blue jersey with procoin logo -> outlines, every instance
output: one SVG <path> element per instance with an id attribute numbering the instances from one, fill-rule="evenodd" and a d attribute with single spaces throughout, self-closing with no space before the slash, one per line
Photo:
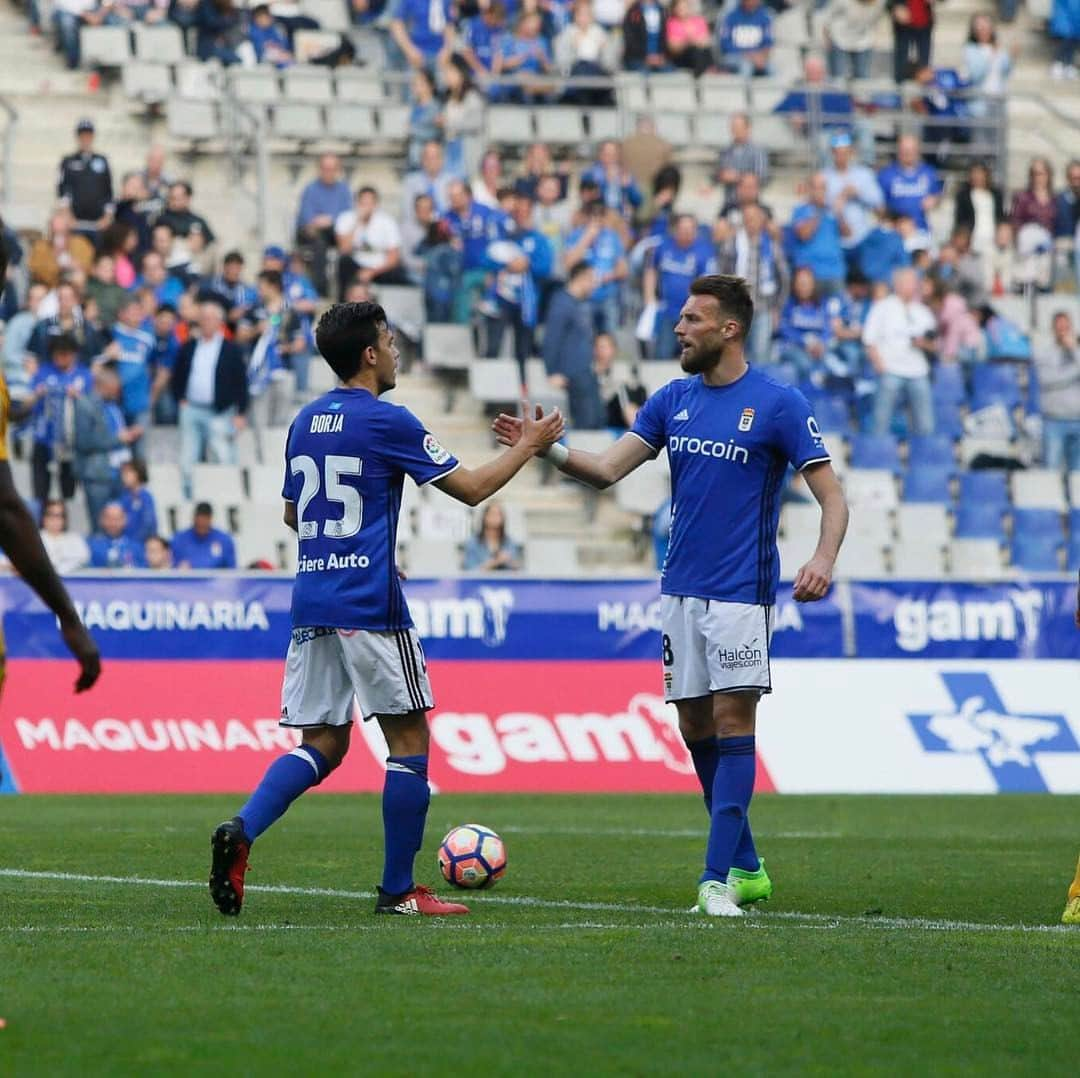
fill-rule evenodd
<path id="1" fill-rule="evenodd" d="M 672 523 L 661 588 L 663 594 L 760 605 L 773 605 L 779 576 L 779 559 L 776 542 L 782 484 L 789 464 L 798 469 L 830 458 L 807 400 L 798 390 L 784 385 L 752 368 L 729 386 L 707 386 L 700 375 L 673 381 L 654 394 L 641 409 L 631 432 L 656 451 L 667 449 L 672 478 Z"/>

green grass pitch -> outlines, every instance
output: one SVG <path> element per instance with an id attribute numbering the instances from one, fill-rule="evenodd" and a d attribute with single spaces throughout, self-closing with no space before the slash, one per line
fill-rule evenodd
<path id="1" fill-rule="evenodd" d="M 772 904 L 740 923 L 708 921 L 690 914 L 706 822 L 700 800 L 689 797 L 435 797 L 418 879 L 435 882 L 435 844 L 451 825 L 477 821 L 501 831 L 510 850 L 508 876 L 493 892 L 472 897 L 473 916 L 448 922 L 375 918 L 371 913 L 382 844 L 376 797 L 317 796 L 304 799 L 254 848 L 246 907 L 239 919 L 224 920 L 212 907 L 205 887 L 210 829 L 238 803 L 236 798 L 6 798 L 0 805 L 0 1075 L 484 1075 L 1076 1074 L 1080 1005 L 1080 931 L 1056 927 L 1080 844 L 1080 799 L 1060 797 L 934 798 L 761 797 L 754 804 L 755 825 L 777 889 Z"/>

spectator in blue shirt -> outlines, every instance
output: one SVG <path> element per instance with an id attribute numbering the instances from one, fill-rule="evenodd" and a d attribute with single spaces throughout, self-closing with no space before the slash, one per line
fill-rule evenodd
<path id="1" fill-rule="evenodd" d="M 453 12 L 451 0 L 395 0 L 389 25 L 390 35 L 408 66 L 414 69 L 435 67 L 443 54 L 448 54 L 453 38 Z"/>
<path id="2" fill-rule="evenodd" d="M 221 273 L 209 277 L 203 278 L 199 286 L 200 294 L 213 293 L 221 297 L 228 310 L 227 321 L 233 328 L 250 310 L 256 303 L 258 298 L 255 288 L 243 280 L 245 261 L 240 251 L 232 250 L 224 256 Z"/>
<path id="3" fill-rule="evenodd" d="M 47 360 L 51 353 L 52 341 L 61 336 L 71 337 L 77 343 L 79 361 L 88 363 L 99 354 L 104 344 L 102 336 L 85 315 L 80 302 L 81 297 L 78 289 L 72 281 L 61 280 L 56 287 L 57 313 L 37 322 L 31 334 L 28 350 L 41 361 Z"/>
<path id="4" fill-rule="evenodd" d="M 147 568 L 157 571 L 164 571 L 172 569 L 173 565 L 171 545 L 168 540 L 159 535 L 152 535 L 145 540 L 144 547 L 144 560 Z"/>
<path id="5" fill-rule="evenodd" d="M 474 199 L 470 184 L 457 179 L 450 184 L 448 194 L 451 208 L 444 218 L 462 247 L 462 280 L 455 299 L 454 322 L 466 323 L 470 320 L 473 307 L 479 294 L 483 291 L 487 275 L 487 251 L 490 243 L 508 236 L 509 222 L 503 211 L 485 206 Z"/>
<path id="6" fill-rule="evenodd" d="M 306 185 L 301 195 L 296 224 L 296 243 L 309 258 L 313 282 L 319 293 L 329 295 L 326 263 L 328 253 L 334 244 L 334 220 L 352 207 L 352 197 L 348 185 L 343 178 L 340 158 L 335 154 L 320 155 L 317 177 Z"/>
<path id="7" fill-rule="evenodd" d="M 178 568 L 201 570 L 236 568 L 236 558 L 233 540 L 228 534 L 213 527 L 213 508 L 208 502 L 200 502 L 195 507 L 192 527 L 174 535 L 172 544 L 174 565 Z"/>
<path id="8" fill-rule="evenodd" d="M 824 385 L 827 359 L 838 360 L 833 354 L 842 325 L 841 303 L 839 297 L 825 297 L 820 294 L 812 270 L 804 267 L 795 272 L 792 285 L 792 294 L 782 308 L 776 332 L 776 359 L 779 378 L 790 384 L 798 384 L 808 380 L 815 385 Z"/>
<path id="9" fill-rule="evenodd" d="M 571 423 L 575 429 L 599 429 L 605 425 L 606 414 L 593 362 L 594 336 L 590 298 L 596 284 L 597 275 L 589 264 L 582 261 L 574 265 L 569 272 L 565 288 L 556 292 L 551 301 L 544 330 L 543 357 L 549 381 L 553 386 L 566 391 Z"/>
<path id="10" fill-rule="evenodd" d="M 118 502 L 110 502 L 101 510 L 99 518 L 99 530 L 90 538 L 91 568 L 110 569 L 130 569 L 144 567 L 143 545 L 134 543 L 126 533 L 127 521 L 126 513 Z"/>
<path id="11" fill-rule="evenodd" d="M 145 427 L 149 426 L 151 407 L 151 365 L 156 346 L 155 336 L 144 325 L 144 313 L 141 301 L 136 296 L 129 296 L 121 306 L 115 323 L 111 330 L 112 342 L 105 350 L 105 355 L 116 362 L 122 388 L 121 405 L 127 424 Z"/>
<path id="12" fill-rule="evenodd" d="M 544 283 L 551 275 L 553 259 L 552 247 L 544 235 L 534 228 L 533 216 L 534 202 L 527 192 L 514 194 L 512 213 L 512 231 L 507 238 L 488 245 L 487 263 L 493 274 L 488 300 L 492 313 L 487 318 L 489 358 L 498 356 L 506 326 L 513 326 L 516 356 L 524 385 L 525 363 L 532 351 L 533 330 L 538 320 L 539 300 Z"/>
<path id="13" fill-rule="evenodd" d="M 927 215 L 935 209 L 940 201 L 944 185 L 936 169 L 922 159 L 920 141 L 915 135 L 905 134 L 898 139 L 896 161 L 879 172 L 878 181 L 884 196 L 886 209 L 896 215 L 910 217 L 919 231 L 929 231 Z"/>
<path id="14" fill-rule="evenodd" d="M 819 289 L 823 294 L 834 295 L 843 289 L 846 272 L 846 264 L 842 247 L 842 239 L 847 233 L 848 227 L 844 220 L 838 217 L 827 201 L 827 185 L 824 173 L 817 173 L 810 179 L 809 200 L 795 209 L 791 226 L 791 261 L 793 269 L 808 268 L 813 271 Z"/>
<path id="15" fill-rule="evenodd" d="M 250 10 L 249 38 L 258 62 L 271 64 L 280 69 L 290 66 L 295 62 L 286 29 L 274 19 L 268 4 L 258 4 Z"/>
<path id="16" fill-rule="evenodd" d="M 744 77 L 768 75 L 770 71 L 770 55 L 773 44 L 772 17 L 760 0 L 739 0 L 739 4 L 717 23 L 717 50 L 721 65 L 725 70 L 737 72 Z"/>
<path id="17" fill-rule="evenodd" d="M 157 514 L 155 500 L 146 486 L 148 478 L 145 462 L 139 458 L 124 462 L 120 469 L 120 482 L 123 490 L 118 500 L 126 513 L 127 521 L 125 533 L 132 541 L 141 546 L 152 536 L 157 533 Z"/>
<path id="18" fill-rule="evenodd" d="M 158 308 L 153 319 L 155 344 L 152 362 L 151 399 L 155 424 L 176 425 L 178 407 L 171 391 L 171 374 L 180 346 L 177 330 L 178 317 L 175 308 L 166 305 Z"/>
<path id="19" fill-rule="evenodd" d="M 872 284 L 891 282 L 895 270 L 911 265 L 911 256 L 897 227 L 898 217 L 884 211 L 879 217 L 878 224 L 864 238 L 852 254 L 853 266 Z"/>
<path id="20" fill-rule="evenodd" d="M 619 143 L 613 140 L 606 140 L 599 146 L 596 162 L 582 173 L 582 178 L 594 181 L 600 189 L 601 199 L 606 206 L 628 219 L 642 204 L 643 196 L 634 178 L 622 163 Z"/>
<path id="21" fill-rule="evenodd" d="M 678 353 L 678 345 L 674 333 L 674 328 L 679 319 L 681 310 L 688 297 L 691 282 L 700 275 L 717 273 L 717 259 L 714 244 L 701 236 L 696 218 L 690 214 L 681 214 L 675 217 L 671 233 L 663 237 L 653 252 L 651 264 L 645 269 L 643 276 L 643 296 L 646 303 L 655 301 L 658 305 L 653 344 L 654 357 L 658 359 L 673 359 Z"/>
<path id="22" fill-rule="evenodd" d="M 514 33 L 501 36 L 495 58 L 493 73 L 496 77 L 542 75 L 553 72 L 555 67 L 549 44 L 542 34 L 542 20 L 540 14 L 535 13 L 523 13 L 519 18 Z M 508 101 L 531 104 L 546 102 L 551 86 L 528 78 L 523 84 L 514 85 L 503 89 L 503 98 Z"/>
<path id="23" fill-rule="evenodd" d="M 501 0 L 490 0 L 490 4 L 478 14 L 464 20 L 460 29 L 462 41 L 461 54 L 476 80 L 481 86 L 485 85 L 493 70 L 496 56 L 501 46 L 501 41 L 506 32 L 506 9 Z M 489 94 L 493 101 L 498 95 Z"/>
<path id="24" fill-rule="evenodd" d="M 62 496 L 67 500 L 74 496 L 75 478 L 66 444 L 65 407 L 67 399 L 89 391 L 91 383 L 88 369 L 78 363 L 78 341 L 66 334 L 51 339 L 50 361 L 39 366 L 31 380 L 33 445 L 32 454 L 32 496 L 41 504 L 49 498 L 51 481 L 49 465 L 54 459 L 58 460 L 59 479 Z"/>
<path id="25" fill-rule="evenodd" d="M 847 231 L 840 241 L 845 252 L 850 252 L 865 238 L 874 226 L 876 213 L 883 204 L 883 196 L 875 174 L 870 168 L 855 161 L 851 135 L 845 131 L 833 132 L 830 138 L 832 166 L 824 171 L 827 203 L 835 207 L 847 227 Z"/>
<path id="26" fill-rule="evenodd" d="M 584 261 L 596 271 L 595 289 L 591 296 L 595 331 L 615 333 L 621 319 L 621 283 L 629 274 L 624 244 L 618 233 L 605 223 L 608 212 L 602 202 L 597 200 L 589 203 L 585 210 L 585 225 L 574 230 L 567 236 L 564 265 L 568 273 L 577 264 Z"/>
<path id="27" fill-rule="evenodd" d="M 158 306 L 167 305 L 178 309 L 181 297 L 185 291 L 185 284 L 180 278 L 168 274 L 162 256 L 157 251 L 148 251 L 143 257 L 141 263 L 141 276 L 135 287 L 145 288 L 151 291 Z"/>

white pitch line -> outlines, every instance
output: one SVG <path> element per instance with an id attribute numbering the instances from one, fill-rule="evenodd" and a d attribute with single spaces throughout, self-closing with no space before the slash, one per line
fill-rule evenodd
<path id="1" fill-rule="evenodd" d="M 1024 932 L 1066 934 L 1072 932 L 1080 940 L 1080 934 L 1062 925 L 1003 924 L 935 919 L 823 914 L 792 911 L 754 912 L 747 921 L 725 920 L 729 924 L 750 924 L 756 928 L 779 927 L 783 924 L 799 927 L 821 926 L 838 928 L 842 926 L 916 930 L 939 932 Z M 666 916 L 689 916 L 689 910 L 629 904 L 542 899 L 530 896 L 495 895 L 475 893 L 468 898 L 483 905 L 494 905 L 620 913 L 656 914 Z M 82 874 L 5 868 L 0 870 L 0 877 L 172 888 L 205 888 L 201 881 Z M 375 897 L 374 892 L 302 887 L 286 885 L 252 885 L 245 888 L 247 893 L 265 893 L 366 900 Z M 715 920 L 699 916 L 688 922 L 681 920 L 673 924 L 687 927 L 716 924 Z M 654 923 L 639 926 L 616 923 L 597 927 L 624 928 L 659 928 L 665 925 Z"/>
<path id="2" fill-rule="evenodd" d="M 708 832 L 706 828 L 663 829 L 623 828 L 593 828 L 557 827 L 551 828 L 518 826 L 499 827 L 499 834 L 592 836 L 629 837 L 684 838 L 706 839 Z M 802 840 L 835 839 L 843 837 L 840 831 L 793 831 L 766 833 L 758 833 L 755 829 L 755 837 L 758 841 L 771 840 Z"/>

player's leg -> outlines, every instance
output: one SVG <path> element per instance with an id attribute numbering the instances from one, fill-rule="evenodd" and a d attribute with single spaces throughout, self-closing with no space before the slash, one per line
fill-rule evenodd
<path id="1" fill-rule="evenodd" d="M 209 888 L 214 901 L 223 914 L 238 915 L 243 903 L 244 878 L 250 848 L 254 841 L 286 812 L 293 802 L 338 766 L 348 750 L 353 714 L 353 688 L 342 663 L 336 635 L 332 630 L 295 629 L 286 662 L 282 694 L 282 725 L 303 728 L 302 744 L 272 762 L 249 799 L 235 816 L 219 825 L 211 838 L 212 858 Z"/>
<path id="2" fill-rule="evenodd" d="M 720 755 L 713 714 L 713 703 L 711 694 L 697 697 L 675 701 L 679 722 L 680 731 L 688 750 L 702 789 L 706 811 L 711 816 L 714 782 Z"/>
<path id="3" fill-rule="evenodd" d="M 1080 925 L 1080 860 L 1078 860 L 1076 874 L 1068 892 L 1067 903 L 1061 921 L 1066 924 Z"/>
<path id="4" fill-rule="evenodd" d="M 344 667 L 349 673 L 363 719 L 377 718 L 389 748 L 382 803 L 385 841 L 383 877 L 376 906 L 376 913 L 441 915 L 469 913 L 466 906 L 440 901 L 429 889 L 415 885 L 412 866 L 422 844 L 430 796 L 427 773 L 429 737 L 426 713 L 434 704 L 422 649 L 414 630 L 346 633 L 338 637 Z"/>

